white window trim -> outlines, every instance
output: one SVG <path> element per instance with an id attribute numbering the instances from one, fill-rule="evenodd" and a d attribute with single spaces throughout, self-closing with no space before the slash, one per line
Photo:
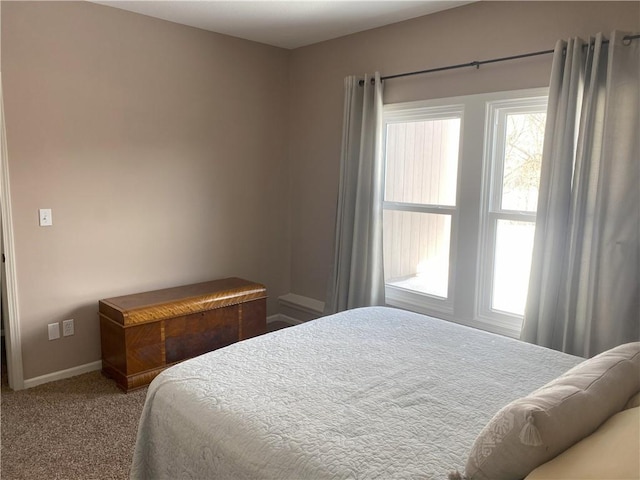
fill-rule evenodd
<path id="1" fill-rule="evenodd" d="M 478 177 L 486 178 L 488 165 L 490 142 L 481 141 L 484 146 L 478 159 L 477 147 L 480 134 L 485 140 L 488 117 L 487 105 L 491 103 L 496 105 L 518 99 L 520 106 L 526 97 L 547 97 L 548 87 L 473 95 L 384 105 L 383 122 L 387 123 L 429 119 L 424 111 L 432 111 L 434 118 L 440 118 L 448 112 L 462 112 L 460 153 L 459 157 L 455 211 L 452 215 L 451 224 L 450 278 L 449 293 L 447 300 L 389 285 L 385 287 L 387 304 L 492 332 L 516 338 L 520 335 L 522 319 L 510 315 L 498 316 L 487 315 L 481 308 L 482 281 L 481 258 L 487 217 L 486 194 Z M 469 249 L 475 252 L 474 271 L 470 278 L 459 278 L 457 262 L 461 246 L 459 242 L 471 227 L 475 228 L 475 238 L 466 239 L 465 255 L 470 255 Z M 472 132 L 469 127 L 484 122 L 483 132 Z M 441 207 L 430 206 L 435 214 Z"/>
<path id="2" fill-rule="evenodd" d="M 456 205 L 443 205 L 411 204 L 399 202 L 383 201 L 383 208 L 424 213 L 441 214 L 451 215 L 451 230 L 449 260 L 449 280 L 447 298 L 414 291 L 391 285 L 385 285 L 386 304 L 426 314 L 432 314 L 437 313 L 440 318 L 453 319 L 454 310 L 456 262 L 458 222 L 458 211 L 460 199 L 460 176 L 458 173 L 456 181 Z M 386 151 L 387 140 L 386 133 L 388 124 L 427 120 L 432 119 L 442 120 L 451 119 L 461 119 L 458 164 L 461 160 L 464 117 L 464 105 L 457 102 L 448 103 L 441 105 L 430 102 L 411 102 L 407 103 L 385 105 L 383 111 L 383 151 Z"/>
<path id="3" fill-rule="evenodd" d="M 546 111 L 548 88 L 543 88 L 519 92 L 515 98 L 486 102 L 485 139 L 483 162 L 483 175 L 480 217 L 480 239 L 478 246 L 477 284 L 475 303 L 475 321 L 480 324 L 487 325 L 510 336 L 519 337 L 523 321 L 521 316 L 490 308 L 491 299 L 495 248 L 489 249 L 490 244 L 495 246 L 496 228 L 492 225 L 500 219 L 519 221 L 529 221 L 535 224 L 537 213 L 529 211 L 510 211 L 499 208 L 502 196 L 502 188 L 496 188 L 495 181 L 504 170 L 503 132 L 497 130 L 498 116 L 505 116 L 509 113 L 529 112 L 534 110 Z M 499 159 L 497 165 L 492 159 Z M 501 171 L 498 176 L 494 169 Z"/>

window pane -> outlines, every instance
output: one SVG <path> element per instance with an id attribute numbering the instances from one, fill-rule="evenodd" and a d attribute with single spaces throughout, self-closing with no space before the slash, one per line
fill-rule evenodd
<path id="1" fill-rule="evenodd" d="M 502 220 L 497 221 L 492 300 L 492 309 L 523 316 L 526 301 L 530 270 L 535 224 L 531 222 L 521 222 Z"/>
<path id="2" fill-rule="evenodd" d="M 526 113 L 524 114 L 507 114 L 506 121 L 505 156 L 504 163 L 502 200 L 501 204 L 503 210 L 529 211 L 536 211 L 537 205 L 540 172 L 546 113 Z"/>
<path id="3" fill-rule="evenodd" d="M 396 202 L 454 206 L 456 201 L 456 191 L 460 130 L 460 118 L 387 124 L 385 201 Z"/>
<path id="4" fill-rule="evenodd" d="M 388 284 L 440 297 L 447 298 L 448 288 L 450 242 L 451 230 L 451 215 L 446 215 L 389 210 L 384 210 L 384 259 L 385 281 Z"/>

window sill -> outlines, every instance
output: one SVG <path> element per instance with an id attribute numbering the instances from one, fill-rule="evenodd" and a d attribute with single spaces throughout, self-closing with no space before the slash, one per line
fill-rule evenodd
<path id="1" fill-rule="evenodd" d="M 493 318 L 486 315 L 478 316 L 468 320 L 457 318 L 454 314 L 452 301 L 444 299 L 440 300 L 436 298 L 390 285 L 385 285 L 386 305 L 407 310 L 459 324 L 512 338 L 519 339 L 523 320 L 516 317 Z"/>

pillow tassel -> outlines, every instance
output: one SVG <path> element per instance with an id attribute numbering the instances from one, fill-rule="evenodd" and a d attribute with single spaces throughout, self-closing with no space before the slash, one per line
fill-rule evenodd
<path id="1" fill-rule="evenodd" d="M 522 443 L 522 444 L 530 446 L 539 446 L 543 445 L 539 430 L 537 428 L 534 423 L 534 419 L 532 414 L 527 415 L 527 421 L 523 427 L 520 433 L 519 437 Z"/>

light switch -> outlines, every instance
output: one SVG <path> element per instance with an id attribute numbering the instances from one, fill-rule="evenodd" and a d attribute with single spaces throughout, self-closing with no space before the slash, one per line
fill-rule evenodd
<path id="1" fill-rule="evenodd" d="M 54 340 L 60 338 L 59 322 L 58 324 L 57 322 L 55 323 L 48 324 L 48 339 L 50 340 Z"/>
<path id="2" fill-rule="evenodd" d="M 39 225 L 42 226 L 52 226 L 52 210 L 50 209 L 39 209 Z"/>

